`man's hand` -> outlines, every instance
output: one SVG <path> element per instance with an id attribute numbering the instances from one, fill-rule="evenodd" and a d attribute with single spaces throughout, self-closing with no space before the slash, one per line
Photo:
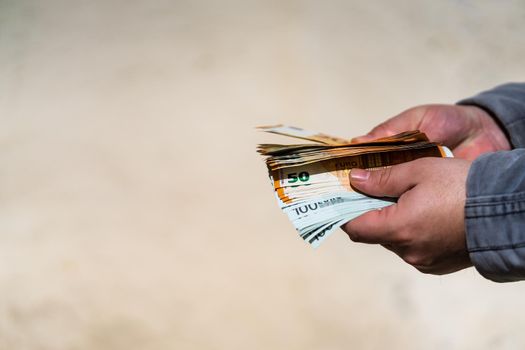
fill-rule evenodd
<path id="1" fill-rule="evenodd" d="M 511 146 L 506 136 L 490 115 L 480 108 L 473 106 L 441 105 L 424 105 L 407 110 L 377 126 L 365 136 L 357 137 L 352 141 L 365 141 L 392 135 L 405 131 L 418 129 L 426 134 L 431 141 L 439 142 L 452 149 L 454 156 L 465 159 L 472 160 L 484 153 L 502 150 L 510 150 Z"/>
<path id="2" fill-rule="evenodd" d="M 363 193 L 377 197 L 399 197 L 398 202 L 388 207 L 366 213 L 342 226 L 343 229 L 353 241 L 367 243 L 378 243 L 395 253 L 422 272 L 436 274 L 447 274 L 472 265 L 466 248 L 464 222 L 464 209 L 466 194 L 465 185 L 470 165 L 469 161 L 458 159 L 423 158 L 414 161 L 379 170 L 368 171 L 360 169 L 351 169 L 351 183 L 354 188 Z"/>

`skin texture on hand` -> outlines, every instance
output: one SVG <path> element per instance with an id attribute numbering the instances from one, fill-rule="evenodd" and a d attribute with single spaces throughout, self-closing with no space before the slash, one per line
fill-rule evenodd
<path id="1" fill-rule="evenodd" d="M 400 256 L 403 260 L 424 273 L 441 274 L 450 273 L 471 266 L 466 244 L 464 218 L 464 208 L 466 197 L 466 181 L 472 160 L 484 153 L 512 149 L 505 134 L 489 114 L 480 108 L 473 106 L 441 105 L 424 105 L 407 110 L 377 126 L 365 136 L 356 138 L 352 141 L 365 141 L 397 134 L 404 131 L 417 129 L 426 133 L 430 141 L 439 142 L 452 149 L 456 159 L 425 158 L 383 169 L 371 171 L 356 169 L 351 170 L 351 184 L 358 191 L 376 197 L 397 197 L 399 202 L 391 206 L 366 213 L 342 226 L 352 240 L 358 242 L 380 244 Z"/>
<path id="2" fill-rule="evenodd" d="M 364 141 L 393 135 L 404 131 L 417 129 L 427 134 L 431 141 L 439 142 L 450 148 L 456 157 L 469 160 L 473 160 L 483 153 L 505 150 L 510 150 L 511 146 L 505 134 L 489 114 L 480 108 L 473 106 L 443 105 L 425 105 L 409 109 L 377 126 L 366 135 L 353 139 L 353 141 Z"/>
<path id="3" fill-rule="evenodd" d="M 424 158 L 384 169 L 369 171 L 354 168 L 351 172 L 351 184 L 358 191 L 377 197 L 399 197 L 397 203 L 385 208 L 368 212 L 341 226 L 353 241 L 365 243 L 380 244 L 400 256 L 403 260 L 424 273 L 441 274 L 450 273 L 471 266 L 466 246 L 464 227 L 465 184 L 470 164 L 468 160 L 439 158 Z"/>

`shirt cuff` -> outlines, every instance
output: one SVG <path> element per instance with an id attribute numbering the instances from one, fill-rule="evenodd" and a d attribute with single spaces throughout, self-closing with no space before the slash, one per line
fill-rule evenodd
<path id="1" fill-rule="evenodd" d="M 472 164 L 467 180 L 467 198 L 465 208 L 465 223 L 467 248 L 472 262 L 481 275 L 496 282 L 507 282 L 525 279 L 525 150 L 514 150 L 510 151 L 485 154 L 476 159 Z"/>

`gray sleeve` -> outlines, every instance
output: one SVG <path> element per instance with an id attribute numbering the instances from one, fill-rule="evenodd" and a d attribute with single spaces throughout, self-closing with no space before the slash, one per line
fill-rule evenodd
<path id="1" fill-rule="evenodd" d="M 485 277 L 498 282 L 505 282 L 525 279 L 525 149 L 484 154 L 474 161 L 469 172 L 467 183 L 467 198 L 465 208 L 465 218 L 467 247 L 472 261 L 478 271 Z"/>
<path id="2" fill-rule="evenodd" d="M 510 141 L 514 148 L 525 148 L 525 83 L 507 83 L 469 98 L 459 101 L 458 104 L 463 105 L 474 105 L 483 109 L 492 115 L 506 133 Z"/>
<path id="3" fill-rule="evenodd" d="M 500 283 L 525 279 L 525 89 L 524 83 L 509 83 L 458 102 L 462 105 L 474 105 L 484 109 L 491 114 L 507 134 L 515 150 L 485 154 L 477 158 L 472 164 L 467 180 L 467 196 L 465 208 L 465 219 L 467 247 L 472 261 L 478 271 L 487 278 Z"/>

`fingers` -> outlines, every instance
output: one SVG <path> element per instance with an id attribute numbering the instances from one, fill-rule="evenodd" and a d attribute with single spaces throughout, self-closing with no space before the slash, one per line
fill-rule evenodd
<path id="1" fill-rule="evenodd" d="M 351 169 L 351 184 L 361 191 L 374 196 L 399 196 L 397 203 L 379 210 L 370 211 L 341 226 L 353 241 L 372 244 L 380 244 L 398 255 L 407 263 L 424 273 L 440 274 L 452 272 L 470 266 L 470 261 L 465 241 L 463 214 L 464 206 L 464 185 L 470 164 L 464 161 L 451 159 L 422 158 L 414 161 L 375 171 L 367 171 L 360 169 Z M 455 181 L 447 180 L 448 176 Z"/>
<path id="2" fill-rule="evenodd" d="M 370 132 L 365 135 L 356 137 L 352 139 L 352 142 L 365 142 L 380 138 L 391 136 L 405 131 L 418 129 L 422 114 L 419 108 L 414 108 L 403 112 L 395 117 L 389 119 L 373 128 Z"/>
<path id="3" fill-rule="evenodd" d="M 351 140 L 353 142 L 365 142 L 377 139 L 394 135 L 406 130 L 397 131 L 397 129 L 392 127 L 388 125 L 390 121 L 389 119 L 385 122 L 380 124 L 374 128 L 368 133 L 365 135 L 356 137 Z"/>
<path id="4" fill-rule="evenodd" d="M 342 228 L 354 242 L 357 242 L 373 244 L 390 244 L 394 240 L 393 236 L 397 226 L 396 217 L 395 213 L 397 209 L 397 205 L 395 204 L 379 210 L 374 210 L 366 213 L 358 217 L 343 225 Z"/>
<path id="5" fill-rule="evenodd" d="M 355 168 L 351 170 L 350 175 L 351 185 L 359 191 L 374 197 L 399 197 L 404 193 L 409 190 L 417 184 L 421 168 L 416 165 L 417 161 L 415 161 L 375 170 L 367 170 Z"/>
<path id="6" fill-rule="evenodd" d="M 418 183 L 421 172 L 421 166 L 420 162 L 424 159 L 371 171 L 355 168 L 350 171 L 351 185 L 358 190 L 366 194 L 377 197 L 400 197 L 412 188 Z M 342 226 L 352 240 L 357 242 L 368 243 L 390 244 L 401 239 L 403 222 L 407 220 L 406 213 L 402 209 L 398 203 L 378 210 L 370 211 L 356 218 Z"/>

